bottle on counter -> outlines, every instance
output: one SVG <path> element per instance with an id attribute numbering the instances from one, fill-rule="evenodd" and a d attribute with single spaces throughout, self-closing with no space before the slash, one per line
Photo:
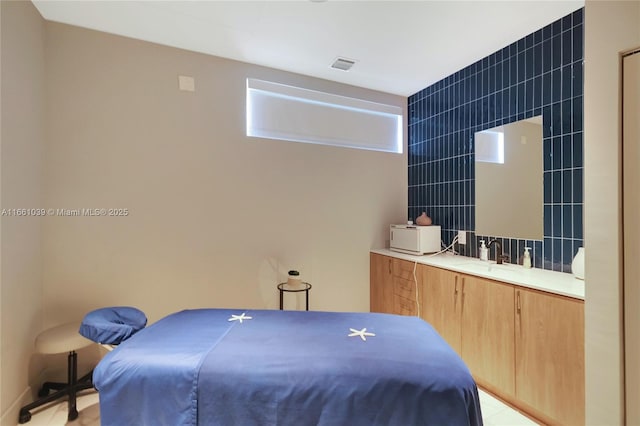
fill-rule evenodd
<path id="1" fill-rule="evenodd" d="M 530 247 L 526 247 L 525 246 L 524 251 L 522 266 L 527 269 L 532 267 L 531 260 L 530 251 L 529 253 Z"/>
<path id="2" fill-rule="evenodd" d="M 488 249 L 485 244 L 485 242 L 484 240 L 480 240 L 481 246 L 480 244 L 479 252 L 479 256 L 480 260 L 487 261 L 488 261 Z"/>

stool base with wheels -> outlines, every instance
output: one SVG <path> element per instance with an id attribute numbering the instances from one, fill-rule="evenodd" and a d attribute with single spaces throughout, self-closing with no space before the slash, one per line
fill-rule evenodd
<path id="1" fill-rule="evenodd" d="M 66 396 L 68 397 L 68 420 L 73 422 L 78 416 L 76 405 L 76 394 L 82 390 L 93 388 L 92 377 L 92 371 L 78 379 L 77 375 L 77 350 L 93 344 L 93 342 L 85 338 L 78 333 L 79 323 L 69 323 L 43 331 L 37 338 L 35 344 L 37 352 L 45 354 L 54 354 L 68 352 L 67 363 L 67 383 L 51 382 L 45 382 L 38 393 L 39 399 L 22 407 L 19 413 L 19 424 L 27 423 L 31 418 L 31 410 Z M 53 394 L 49 394 L 51 390 L 55 390 Z"/>

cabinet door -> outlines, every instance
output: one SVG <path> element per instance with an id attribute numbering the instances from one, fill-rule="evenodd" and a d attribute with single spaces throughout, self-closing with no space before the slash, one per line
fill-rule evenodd
<path id="1" fill-rule="evenodd" d="M 462 275 L 462 318 L 461 355 L 473 375 L 479 383 L 504 396 L 514 397 L 515 393 L 515 379 L 514 368 L 515 364 L 514 333 L 514 297 L 515 291 L 512 285 L 506 284 L 471 276 Z"/>
<path id="2" fill-rule="evenodd" d="M 459 274 L 433 267 L 425 267 L 423 270 L 424 275 L 423 284 L 423 293 L 421 297 L 422 303 L 422 318 L 433 326 L 437 332 L 441 335 L 458 354 L 461 354 L 461 279 Z"/>
<path id="3" fill-rule="evenodd" d="M 421 277 L 422 265 L 418 265 L 415 272 L 415 279 L 412 272 L 410 280 L 398 277 L 399 276 L 393 276 L 393 296 L 394 308 L 393 313 L 401 315 L 405 315 L 414 316 L 418 315 L 418 304 L 416 295 L 419 294 L 422 280 Z"/>
<path id="4" fill-rule="evenodd" d="M 393 313 L 393 288 L 392 273 L 393 259 L 387 256 L 371 253 L 370 256 L 370 312 Z"/>
<path id="5" fill-rule="evenodd" d="M 394 277 L 397 277 L 405 280 L 414 281 L 414 271 L 417 275 L 418 269 L 417 263 L 399 259 L 393 257 L 392 264 L 392 273 Z"/>
<path id="6" fill-rule="evenodd" d="M 420 276 L 423 265 L 418 265 L 417 263 L 394 258 L 392 264 L 393 298 L 393 306 L 392 313 L 400 315 L 407 315 L 412 316 L 417 315 L 418 310 L 418 306 L 416 302 L 416 297 L 417 287 L 421 280 Z"/>
<path id="7" fill-rule="evenodd" d="M 585 419 L 584 410 L 585 404 L 584 381 L 584 305 L 583 301 L 532 290 L 516 289 L 516 398 L 548 416 L 552 422 L 567 425 L 584 425 Z"/>

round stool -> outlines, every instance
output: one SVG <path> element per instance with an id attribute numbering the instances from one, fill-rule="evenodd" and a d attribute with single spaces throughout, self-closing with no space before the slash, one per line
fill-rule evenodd
<path id="1" fill-rule="evenodd" d="M 76 405 L 76 392 L 86 389 L 92 388 L 92 371 L 78 380 L 77 375 L 77 356 L 76 351 L 95 343 L 79 334 L 80 323 L 68 323 L 45 330 L 36 337 L 35 344 L 36 351 L 43 354 L 49 354 L 68 353 L 67 383 L 45 382 L 38 393 L 39 399 L 25 406 L 20 409 L 19 424 L 27 423 L 31 418 L 30 410 L 53 401 L 64 396 L 68 396 L 68 421 L 75 420 L 78 416 Z M 53 394 L 49 394 L 51 390 L 57 390 Z"/>
<path id="2" fill-rule="evenodd" d="M 80 323 L 73 322 L 48 329 L 39 334 L 36 338 L 35 343 L 35 348 L 37 352 L 44 354 L 54 354 L 68 352 L 72 352 L 88 346 L 95 343 L 79 334 Z"/>

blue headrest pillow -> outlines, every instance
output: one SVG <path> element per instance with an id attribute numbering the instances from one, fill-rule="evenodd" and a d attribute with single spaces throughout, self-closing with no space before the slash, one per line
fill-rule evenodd
<path id="1" fill-rule="evenodd" d="M 79 332 L 82 336 L 101 344 L 111 344 L 115 345 L 119 344 L 146 326 L 147 319 L 144 313 L 137 308 L 124 306 L 120 307 L 111 307 L 103 308 L 92 311 L 85 315 L 80 327 Z"/>

